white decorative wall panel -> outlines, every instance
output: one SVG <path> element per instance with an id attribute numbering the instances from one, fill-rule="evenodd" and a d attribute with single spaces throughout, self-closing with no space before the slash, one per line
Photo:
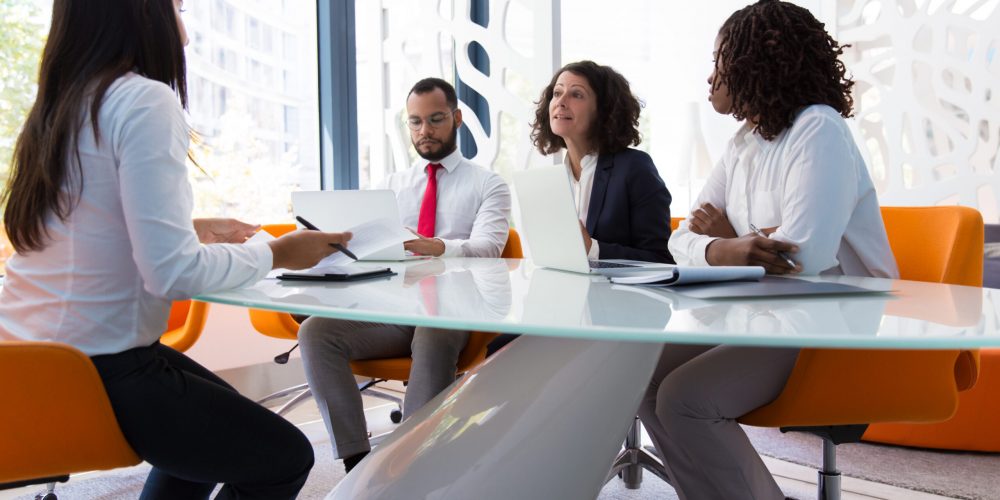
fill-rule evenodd
<path id="1" fill-rule="evenodd" d="M 845 60 L 856 82 L 855 93 L 859 146 L 864 150 L 883 205 L 935 205 L 960 204 L 979 208 L 987 222 L 998 222 L 1000 127 L 1000 63 L 997 52 L 1000 47 L 1000 2 L 993 0 L 887 0 L 837 0 L 835 35 L 841 43 L 854 45 L 845 52 Z"/>
<path id="2" fill-rule="evenodd" d="M 529 163 L 546 161 L 533 151 L 529 140 L 530 124 L 534 116 L 533 101 L 548 82 L 558 59 L 558 29 L 553 29 L 559 2 L 519 0 L 490 0 L 489 5 L 489 21 L 485 27 L 470 21 L 471 4 L 469 0 L 382 0 L 378 2 L 358 2 L 358 9 L 379 7 L 379 47 L 376 82 L 382 82 L 382 87 L 376 91 L 382 104 L 382 118 L 372 136 L 385 138 L 384 147 L 372 146 L 370 162 L 370 185 L 374 186 L 388 173 L 407 168 L 411 162 L 410 134 L 403 124 L 407 91 L 420 78 L 435 76 L 453 82 L 454 68 L 462 82 L 475 90 L 489 102 L 489 117 L 477 116 L 469 106 L 460 102 L 464 123 L 474 138 L 478 151 L 474 161 L 504 174 L 526 167 Z M 489 77 L 475 68 L 469 58 L 469 45 L 477 42 L 485 51 L 489 59 Z M 491 126 L 490 135 L 486 134 L 483 124 L 487 118 Z"/>

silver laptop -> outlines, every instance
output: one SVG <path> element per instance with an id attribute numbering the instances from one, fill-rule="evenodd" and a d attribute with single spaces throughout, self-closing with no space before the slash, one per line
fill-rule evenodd
<path id="1" fill-rule="evenodd" d="M 514 173 L 513 178 L 522 221 L 522 232 L 529 248 L 532 261 L 539 266 L 580 273 L 620 276 L 646 271 L 651 268 L 671 267 L 667 264 L 615 259 L 592 261 L 588 260 L 567 172 L 564 166 L 550 167 L 537 167 Z"/>
<path id="2" fill-rule="evenodd" d="M 366 222 L 378 219 L 389 218 L 396 221 L 400 220 L 396 196 L 392 190 L 335 190 L 333 191 L 304 191 L 292 192 L 292 205 L 294 214 L 303 217 L 321 230 L 329 232 L 339 232 Z M 365 256 L 362 260 L 397 261 L 424 258 L 419 256 L 408 256 L 401 243 Z"/>

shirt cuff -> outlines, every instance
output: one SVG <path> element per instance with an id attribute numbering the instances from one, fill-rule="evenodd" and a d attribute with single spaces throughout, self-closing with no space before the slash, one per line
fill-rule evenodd
<path id="1" fill-rule="evenodd" d="M 599 260 L 600 256 L 600 251 L 599 242 L 595 239 L 591 239 L 591 247 L 588 253 L 588 260 Z"/>
<path id="2" fill-rule="evenodd" d="M 708 266 L 710 265 L 707 260 L 707 247 L 714 241 L 721 238 L 713 237 L 704 237 L 696 241 L 692 252 L 692 256 L 693 265 L 698 266 Z"/>
<path id="3" fill-rule="evenodd" d="M 255 282 L 264 278 L 273 269 L 273 253 L 270 245 L 266 242 L 258 242 L 254 243 L 246 243 L 242 245 L 251 252 L 256 261 L 256 267 L 257 273 L 254 278 Z"/>
<path id="4" fill-rule="evenodd" d="M 461 245 L 467 240 L 436 238 L 443 242 L 445 246 L 444 253 L 440 257 L 444 258 L 453 257 L 464 257 L 464 251 Z"/>

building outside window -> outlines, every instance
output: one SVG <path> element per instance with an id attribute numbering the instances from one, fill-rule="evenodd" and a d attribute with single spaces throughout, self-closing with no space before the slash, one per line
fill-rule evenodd
<path id="1" fill-rule="evenodd" d="M 227 216 L 258 224 L 290 221 L 290 192 L 297 190 L 317 190 L 320 184 L 316 29 L 316 2 L 311 0 L 290 0 L 280 3 L 245 0 L 197 0 L 189 2 L 184 18 L 191 41 L 186 50 L 188 66 L 189 121 L 198 138 L 191 146 L 199 167 L 190 166 L 191 179 L 195 193 L 195 217 Z M 37 68 L 51 16 L 50 0 L 1 0 L 0 5 L 0 117 L 0 182 L 6 182 L 14 142 L 36 94 Z M 11 249 L 4 239 L 0 239 L 0 274 Z M 286 59 L 280 54 L 294 54 Z"/>

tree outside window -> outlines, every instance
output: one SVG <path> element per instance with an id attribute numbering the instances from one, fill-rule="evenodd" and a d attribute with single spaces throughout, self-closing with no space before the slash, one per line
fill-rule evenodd
<path id="1" fill-rule="evenodd" d="M 8 179 L 14 146 L 17 136 L 35 98 L 37 81 L 38 65 L 47 30 L 47 15 L 36 2 L 29 0 L 0 0 L 0 185 L 6 185 Z M 0 222 L 0 275 L 4 274 L 6 261 L 13 251 Z"/>

